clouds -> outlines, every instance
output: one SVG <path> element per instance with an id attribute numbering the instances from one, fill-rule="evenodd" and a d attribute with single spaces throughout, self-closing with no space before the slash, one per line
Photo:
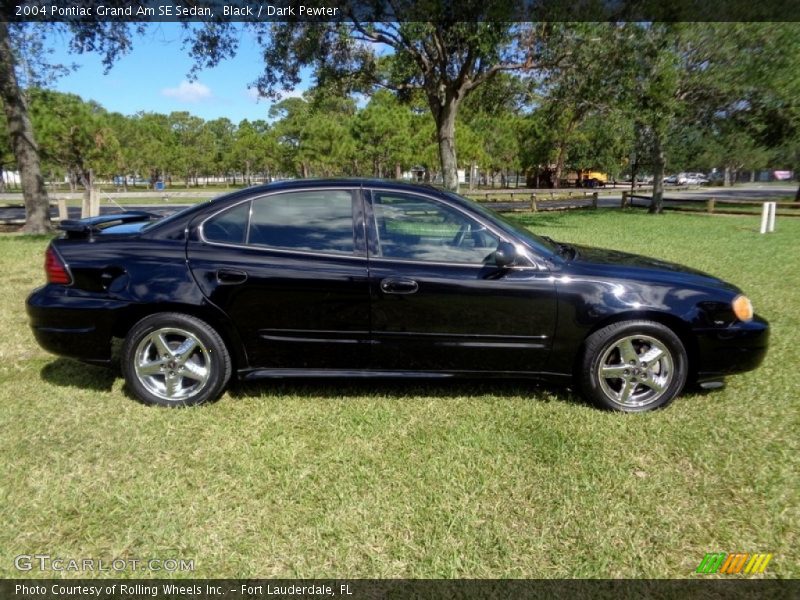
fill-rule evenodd
<path id="1" fill-rule="evenodd" d="M 175 99 L 180 102 L 185 103 L 190 103 L 194 104 L 213 99 L 213 95 L 209 87 L 199 82 L 189 82 L 184 80 L 176 87 L 162 89 L 161 94 L 166 97 Z"/>

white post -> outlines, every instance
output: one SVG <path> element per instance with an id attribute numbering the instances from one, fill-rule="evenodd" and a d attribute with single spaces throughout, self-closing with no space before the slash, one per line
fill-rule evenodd
<path id="1" fill-rule="evenodd" d="M 776 209 L 776 202 L 769 202 L 770 208 L 769 214 L 768 231 L 773 232 L 775 231 Z"/>
<path id="2" fill-rule="evenodd" d="M 761 220 L 760 233 L 763 234 L 767 232 L 768 217 L 770 210 L 768 204 L 770 203 L 764 202 L 762 209 L 762 216 Z"/>

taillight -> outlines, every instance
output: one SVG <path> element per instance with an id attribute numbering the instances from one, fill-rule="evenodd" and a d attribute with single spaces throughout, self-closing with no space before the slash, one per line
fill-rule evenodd
<path id="1" fill-rule="evenodd" d="M 61 284 L 68 285 L 72 283 L 72 279 L 64 263 L 51 246 L 46 249 L 45 258 L 45 269 L 48 282 L 54 284 Z"/>

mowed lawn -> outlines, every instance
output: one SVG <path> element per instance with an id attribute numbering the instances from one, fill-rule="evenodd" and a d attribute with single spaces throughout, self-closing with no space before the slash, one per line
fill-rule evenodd
<path id="1" fill-rule="evenodd" d="M 27 292 L 43 281 L 42 258 L 47 239 L 0 236 L 3 333 L 0 352 L 0 577 L 48 576 L 37 571 L 18 573 L 12 565 L 15 555 L 40 553 L 67 558 L 194 559 L 195 572 L 174 575 L 204 577 L 412 577 L 416 578 L 691 577 L 706 552 L 773 552 L 765 577 L 800 577 L 799 531 L 800 259 L 800 219 L 779 218 L 775 234 L 759 235 L 757 217 L 715 217 L 602 210 L 518 215 L 531 228 L 556 239 L 628 250 L 686 264 L 718 275 L 741 286 L 772 325 L 771 351 L 760 370 L 730 379 L 724 391 L 682 395 L 668 410 L 642 415 L 609 414 L 587 406 L 573 392 L 525 383 L 268 382 L 237 387 L 217 403 L 200 409 L 172 410 L 148 408 L 127 397 L 118 373 L 57 358 L 39 349 L 29 331 L 23 303 Z M 151 573 L 127 572 L 120 576 L 147 576 Z"/>

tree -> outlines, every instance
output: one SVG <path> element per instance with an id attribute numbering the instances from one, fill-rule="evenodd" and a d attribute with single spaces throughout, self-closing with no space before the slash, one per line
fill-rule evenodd
<path id="1" fill-rule="evenodd" d="M 17 79 L 15 54 L 10 35 L 8 22 L 0 19 L 0 94 L 6 119 L 7 128 L 20 176 L 26 213 L 26 222 L 22 230 L 31 233 L 45 233 L 50 227 L 49 204 L 39 162 L 38 149 L 28 111 L 27 104 Z"/>
<path id="2" fill-rule="evenodd" d="M 402 165 L 408 166 L 413 157 L 409 150 L 408 140 L 411 136 L 412 113 L 407 106 L 402 106 L 394 95 L 385 90 L 380 90 L 371 97 L 366 107 L 358 112 L 353 121 L 353 133 L 357 146 L 357 152 L 370 166 L 370 173 L 376 177 L 385 177 L 390 171 L 397 180 L 402 176 Z"/>
<path id="3" fill-rule="evenodd" d="M 130 48 L 129 24 L 122 22 L 80 22 L 40 24 L 10 23 L 3 18 L 0 22 L 0 94 L 7 123 L 7 127 L 21 179 L 27 219 L 22 231 L 33 233 L 42 233 L 50 229 L 49 204 L 39 162 L 38 149 L 20 78 L 21 73 L 28 86 L 37 86 L 52 80 L 55 76 L 68 70 L 66 66 L 49 64 L 42 41 L 42 28 L 47 27 L 48 32 L 60 31 L 69 35 L 69 46 L 72 51 L 80 53 L 88 51 L 98 52 L 102 55 L 105 66 L 109 69 L 116 58 Z M 105 6 L 126 5 L 124 1 L 110 0 Z"/>
<path id="4" fill-rule="evenodd" d="M 485 3 L 464 2 L 455 16 L 449 3 L 436 1 L 402 7 L 409 11 L 406 22 L 390 21 L 381 11 L 383 1 L 343 15 L 338 21 L 327 23 L 292 22 L 271 24 L 268 31 L 259 29 L 264 49 L 264 71 L 255 83 L 262 94 L 275 96 L 285 89 L 291 89 L 300 82 L 300 70 L 313 65 L 319 84 L 366 91 L 382 87 L 395 90 L 405 97 L 417 90 L 423 94 L 435 123 L 439 156 L 445 187 L 455 190 L 458 186 L 455 135 L 456 118 L 461 104 L 470 93 L 502 72 L 529 71 L 540 67 L 549 27 L 512 21 L 513 2 L 492 6 L 492 19 L 480 20 L 487 16 Z M 214 23 L 199 32 L 193 47 L 199 65 L 213 65 L 234 52 L 238 31 L 232 27 Z M 505 14 L 509 18 L 504 22 L 499 18 Z"/>
<path id="5" fill-rule="evenodd" d="M 119 144 L 106 111 L 96 103 L 84 102 L 79 96 L 34 88 L 31 92 L 31 107 L 30 112 L 36 136 L 40 141 L 41 161 L 62 169 L 74 181 L 83 186 L 87 196 L 92 184 L 92 172 L 101 175 L 114 175 L 119 161 Z"/>
<path id="6" fill-rule="evenodd" d="M 703 133 L 706 155 L 713 153 L 730 167 L 741 164 L 747 153 L 755 163 L 763 161 L 763 151 L 777 142 L 759 133 L 767 126 L 762 116 L 766 107 L 779 97 L 787 101 L 790 94 L 797 93 L 798 47 L 796 25 L 768 23 L 630 23 L 620 27 L 626 33 L 620 40 L 630 58 L 624 79 L 629 84 L 620 86 L 620 104 L 626 106 L 639 137 L 638 146 L 650 148 L 654 177 L 654 190 L 649 211 L 655 213 L 661 212 L 663 203 L 663 178 L 670 148 L 682 147 L 682 136 L 693 129 Z"/>

